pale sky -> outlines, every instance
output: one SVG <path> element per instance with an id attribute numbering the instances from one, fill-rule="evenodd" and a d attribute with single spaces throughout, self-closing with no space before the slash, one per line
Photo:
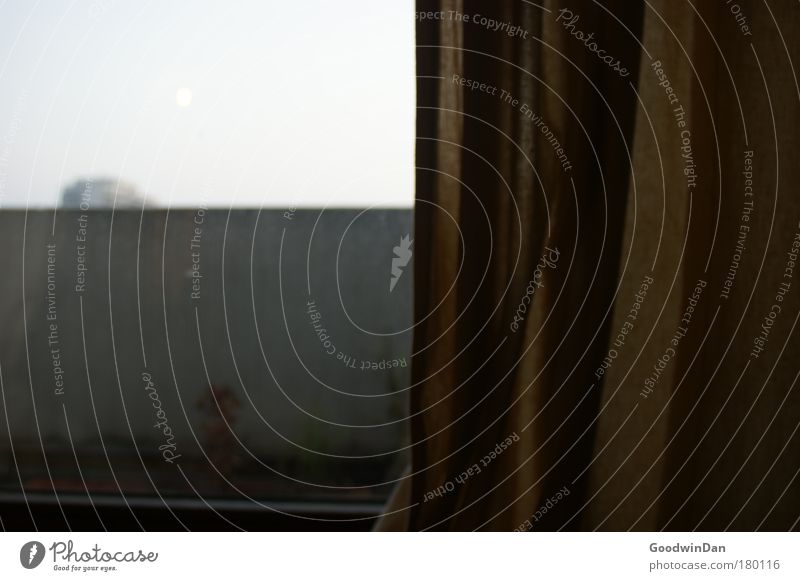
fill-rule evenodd
<path id="1" fill-rule="evenodd" d="M 116 178 L 132 183 L 154 204 L 166 206 L 411 206 L 413 199 L 413 156 L 415 89 L 413 0 L 191 0 L 169 1 L 97 0 L 0 0 L 0 207 L 51 206 L 58 202 L 62 188 L 78 178 Z"/>

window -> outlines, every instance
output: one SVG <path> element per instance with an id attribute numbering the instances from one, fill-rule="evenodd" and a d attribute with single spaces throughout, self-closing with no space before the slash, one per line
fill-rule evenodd
<path id="1" fill-rule="evenodd" d="M 237 2 L 124 3 L 107 0 L 33 5 L 17 0 L 0 7 L 0 53 L 8 56 L 0 78 L 0 225 L 5 274 L 0 281 L 2 406 L 0 421 L 0 487 L 5 495 L 93 498 L 193 499 L 198 502 L 381 504 L 406 463 L 406 402 L 411 352 L 411 322 L 414 83 L 412 2 Z"/>

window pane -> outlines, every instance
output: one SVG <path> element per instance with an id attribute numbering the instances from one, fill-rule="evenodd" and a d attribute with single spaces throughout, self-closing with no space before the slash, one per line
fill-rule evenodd
<path id="1" fill-rule="evenodd" d="M 116 2 L 112 0 L 81 0 L 74 2 L 11 0 L 0 5 L 0 138 L 0 207 L 53 206 L 65 199 L 74 208 L 68 189 L 86 190 L 86 182 L 94 184 L 90 207 L 108 207 L 119 189 L 119 205 L 256 207 L 267 206 L 409 206 L 412 198 L 414 94 L 413 2 L 405 0 L 389 2 L 304 0 L 300 2 L 205 0 L 189 2 Z"/>
<path id="2" fill-rule="evenodd" d="M 411 297 L 413 260 L 414 36 L 413 2 L 219 2 L 142 3 L 84 0 L 73 3 L 10 1 L 0 5 L 0 238 L 4 273 L 0 285 L 3 332 L 0 336 L 0 493 L 111 494 L 298 501 L 382 502 L 407 461 L 406 407 L 411 353 Z"/>

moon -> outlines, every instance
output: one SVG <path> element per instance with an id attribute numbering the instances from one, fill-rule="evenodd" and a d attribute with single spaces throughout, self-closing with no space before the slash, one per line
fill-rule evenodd
<path id="1" fill-rule="evenodd" d="M 177 90 L 175 97 L 176 103 L 179 107 L 184 108 L 189 107 L 192 102 L 192 91 L 188 88 L 184 87 Z"/>

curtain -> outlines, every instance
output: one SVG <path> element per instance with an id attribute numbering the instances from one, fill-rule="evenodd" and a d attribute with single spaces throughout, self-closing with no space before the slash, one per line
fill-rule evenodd
<path id="1" fill-rule="evenodd" d="M 796 264 L 800 242 L 797 143 L 800 90 L 793 64 L 800 62 L 797 38 L 800 14 L 793 2 L 691 2 L 687 0 L 525 1 L 417 0 L 418 103 L 415 233 L 415 331 L 410 410 L 413 456 L 407 477 L 396 491 L 379 528 L 421 530 L 796 530 L 800 515 L 799 356 L 800 272 Z"/>

